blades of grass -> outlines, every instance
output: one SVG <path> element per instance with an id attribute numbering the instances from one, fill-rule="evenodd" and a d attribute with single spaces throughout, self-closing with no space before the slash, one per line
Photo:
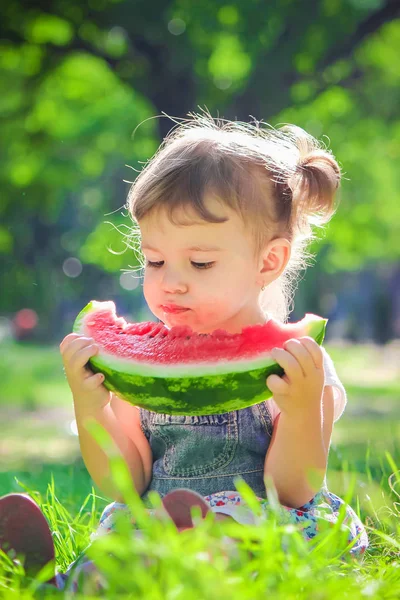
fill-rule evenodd
<path id="1" fill-rule="evenodd" d="M 14 478 L 16 482 L 24 491 L 26 493 L 40 506 L 44 503 L 43 502 L 42 495 L 36 490 L 34 490 L 30 488 L 16 477 Z"/>
<path id="2" fill-rule="evenodd" d="M 366 451 L 365 470 L 367 475 L 368 481 L 371 485 L 373 480 L 373 479 L 370 467 L 370 458 L 371 444 L 371 440 L 368 440 L 368 443 Z"/>
<path id="3" fill-rule="evenodd" d="M 399 481 L 398 476 L 399 478 L 399 473 L 392 473 L 389 478 L 389 486 L 393 494 L 399 498 L 400 500 L 400 494 L 395 488 L 396 485 Z M 400 517 L 400 502 L 393 501 L 393 505 L 394 509 L 393 514 L 397 516 L 398 517 Z"/>
<path id="4" fill-rule="evenodd" d="M 27 589 L 34 593 L 39 589 L 41 585 L 47 583 L 54 575 L 54 563 L 52 562 L 46 565 L 41 569 L 39 573 L 36 574 L 34 579 L 30 581 L 29 585 Z"/>
<path id="5" fill-rule="evenodd" d="M 365 527 L 372 532 L 378 537 L 385 541 L 392 547 L 396 549 L 397 553 L 397 555 L 400 551 L 400 541 L 379 530 L 376 529 L 368 526 Z"/>
<path id="6" fill-rule="evenodd" d="M 47 502 L 42 506 L 50 522 L 53 533 L 53 538 L 59 542 L 57 549 L 65 558 L 69 557 L 69 562 L 72 562 L 81 550 L 76 527 L 74 523 L 74 519 L 70 513 L 57 497 L 55 491 L 55 487 L 54 478 L 52 477 L 47 490 L 46 496 Z M 54 532 L 58 532 L 57 536 L 54 535 Z M 67 547 L 69 552 L 65 553 Z"/>
<path id="7" fill-rule="evenodd" d="M 396 478 L 397 482 L 399 482 L 400 484 L 400 471 L 395 462 L 393 458 L 390 453 L 386 451 L 385 454 L 385 456 Z"/>
<path id="8" fill-rule="evenodd" d="M 256 522 L 260 521 L 264 514 L 260 502 L 254 492 L 246 482 L 241 478 L 237 478 L 233 481 L 238 492 L 242 497 L 244 501 L 248 506 L 255 517 Z M 277 507 L 277 494 L 271 478 L 266 478 L 266 483 L 268 500 L 272 510 Z"/>
<path id="9" fill-rule="evenodd" d="M 389 477 L 388 480 L 389 487 L 391 491 L 396 497 L 400 499 L 400 495 L 399 491 L 395 488 L 398 486 L 400 490 L 400 471 L 397 466 L 393 458 L 389 452 L 385 452 L 386 458 L 392 470 L 392 472 Z M 400 503 L 393 500 L 394 511 L 392 511 L 392 515 L 399 517 L 400 515 Z"/>

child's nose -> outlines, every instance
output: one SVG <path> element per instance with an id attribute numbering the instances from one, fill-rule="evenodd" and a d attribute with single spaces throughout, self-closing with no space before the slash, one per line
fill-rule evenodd
<path id="1" fill-rule="evenodd" d="M 170 293 L 174 293 L 179 292 L 181 293 L 186 291 L 188 286 L 181 274 L 175 270 L 169 269 L 165 270 L 162 282 L 162 286 L 163 290 Z"/>

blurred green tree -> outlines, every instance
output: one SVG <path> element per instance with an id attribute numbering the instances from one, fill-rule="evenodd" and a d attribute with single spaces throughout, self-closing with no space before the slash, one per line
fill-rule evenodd
<path id="1" fill-rule="evenodd" d="M 400 151 L 399 90 L 400 73 L 396 65 L 400 38 L 400 6 L 397 0 L 279 0 L 267 3 L 256 0 L 244 3 L 177 0 L 166 2 L 110 0 L 35 2 L 11 0 L 0 7 L 0 83 L 4 92 L 0 97 L 1 155 L 0 251 L 5 267 L 0 275 L 0 311 L 10 313 L 27 305 L 50 317 L 61 298 L 80 297 L 86 285 L 95 296 L 102 272 L 138 266 L 132 251 L 121 252 L 125 247 L 121 236 L 106 221 L 123 227 L 130 224 L 123 210 L 128 184 L 123 183 L 153 154 L 160 140 L 174 124 L 168 118 L 153 119 L 160 114 L 184 117 L 199 106 L 208 108 L 212 115 L 248 121 L 249 115 L 272 124 L 293 121 L 318 137 L 326 135 L 345 172 L 341 207 L 322 241 L 326 249 L 321 256 L 320 269 L 356 269 L 368 263 L 396 261 L 400 255 L 397 240 L 399 172 L 396 166 Z M 85 285 L 65 276 L 62 268 L 67 258 L 76 257 L 84 265 Z"/>

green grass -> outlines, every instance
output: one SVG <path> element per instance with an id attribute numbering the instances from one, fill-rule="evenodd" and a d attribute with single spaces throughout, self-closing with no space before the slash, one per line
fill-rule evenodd
<path id="1" fill-rule="evenodd" d="M 63 371 L 63 366 L 58 346 L 37 346 L 9 341 L 0 344 L 2 359 L 0 363 L 0 379 L 1 383 L 0 394 L 0 406 L 6 402 L 9 407 L 31 410 L 41 407 L 67 406 L 70 402 L 70 394 Z"/>
<path id="2" fill-rule="evenodd" d="M 205 519 L 193 530 L 178 534 L 170 524 L 147 517 L 133 492 L 128 488 L 122 464 L 115 462 L 115 468 L 127 502 L 143 530 L 142 538 L 132 536 L 131 523 L 122 523 L 120 532 L 98 540 L 88 552 L 106 574 L 109 588 L 104 594 L 105 598 L 197 599 L 211 599 L 227 595 L 233 600 L 243 600 L 261 597 L 289 599 L 384 598 L 400 598 L 400 384 L 398 379 L 398 348 L 344 347 L 328 348 L 348 393 L 349 403 L 344 415 L 335 426 L 329 460 L 328 485 L 332 492 L 346 499 L 366 524 L 371 544 L 362 563 L 340 559 L 346 547 L 338 527 L 323 533 L 307 544 L 293 525 L 281 525 L 277 517 L 255 528 Z M 42 348 L 9 344 L 0 351 L 6 358 L 0 366 L 0 471 L 0 494 L 26 489 L 42 508 L 52 529 L 57 552 L 57 568 L 61 572 L 86 549 L 101 513 L 108 500 L 95 491 L 80 458 L 77 438 L 71 434 L 69 425 L 72 418 L 71 399 L 57 348 Z M 69 597 L 64 593 L 38 588 L 39 582 L 26 580 L 21 571 L 4 558 L 0 562 L 0 598 L 7 600 L 49 597 Z M 238 555 L 226 557 L 223 547 L 223 535 L 236 537 Z M 86 588 L 78 598 L 101 598 L 101 593 Z"/>
<path id="3" fill-rule="evenodd" d="M 245 527 L 224 522 L 215 522 L 211 515 L 192 530 L 178 534 L 171 523 L 147 517 L 139 500 L 126 484 L 126 473 L 121 464 L 115 461 L 114 468 L 129 507 L 143 533 L 140 538 L 133 536 L 129 520 L 121 520 L 118 532 L 97 540 L 86 553 L 99 564 L 109 587 L 104 593 L 105 598 L 211 599 L 226 595 L 233 600 L 239 600 L 261 597 L 288 599 L 374 598 L 398 598 L 400 593 L 399 552 L 399 528 L 393 512 L 385 518 L 385 533 L 369 527 L 372 546 L 363 563 L 341 558 L 346 550 L 346 543 L 338 527 L 326 530 L 311 542 L 306 543 L 293 525 L 282 525 L 274 514 L 263 525 Z M 96 525 L 99 511 L 96 493 L 89 494 L 78 513 L 68 511 L 51 482 L 45 495 L 29 490 L 40 505 L 50 524 L 56 545 L 58 566 L 62 570 L 88 547 L 91 533 Z M 0 597 L 8 599 L 43 597 L 44 589 L 38 587 L 40 579 L 31 581 L 22 578 L 22 572 L 3 560 L 3 572 L 0 566 Z M 78 598 L 102 597 L 101 593 L 91 588 L 91 580 L 87 578 Z M 236 552 L 227 554 L 223 536 L 230 536 L 236 539 Z M 239 491 L 248 496 L 249 504 L 255 499 L 245 486 Z M 64 594 L 49 589 L 47 597 L 59 597 Z M 153 496 L 154 505 L 158 506 L 158 498 Z"/>

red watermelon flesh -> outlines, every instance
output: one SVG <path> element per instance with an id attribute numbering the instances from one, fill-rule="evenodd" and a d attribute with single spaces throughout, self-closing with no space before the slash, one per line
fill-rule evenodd
<path id="1" fill-rule="evenodd" d="M 285 341 L 306 335 L 314 317 L 319 324 L 321 318 L 308 314 L 303 320 L 293 324 L 282 324 L 272 318 L 265 324 L 245 327 L 241 333 L 231 334 L 220 328 L 209 334 L 200 334 L 193 332 L 189 326 L 176 326 L 169 329 L 162 323 L 158 322 L 127 323 L 125 318 L 115 316 L 115 307 L 110 307 L 107 301 L 108 306 L 96 311 L 90 318 L 85 320 L 85 334 L 94 338 L 104 352 L 116 352 L 119 357 L 140 362 L 170 365 L 177 362 L 190 363 L 224 361 L 234 361 L 246 359 L 253 359 L 260 354 L 266 354 L 276 347 L 282 347 Z"/>

